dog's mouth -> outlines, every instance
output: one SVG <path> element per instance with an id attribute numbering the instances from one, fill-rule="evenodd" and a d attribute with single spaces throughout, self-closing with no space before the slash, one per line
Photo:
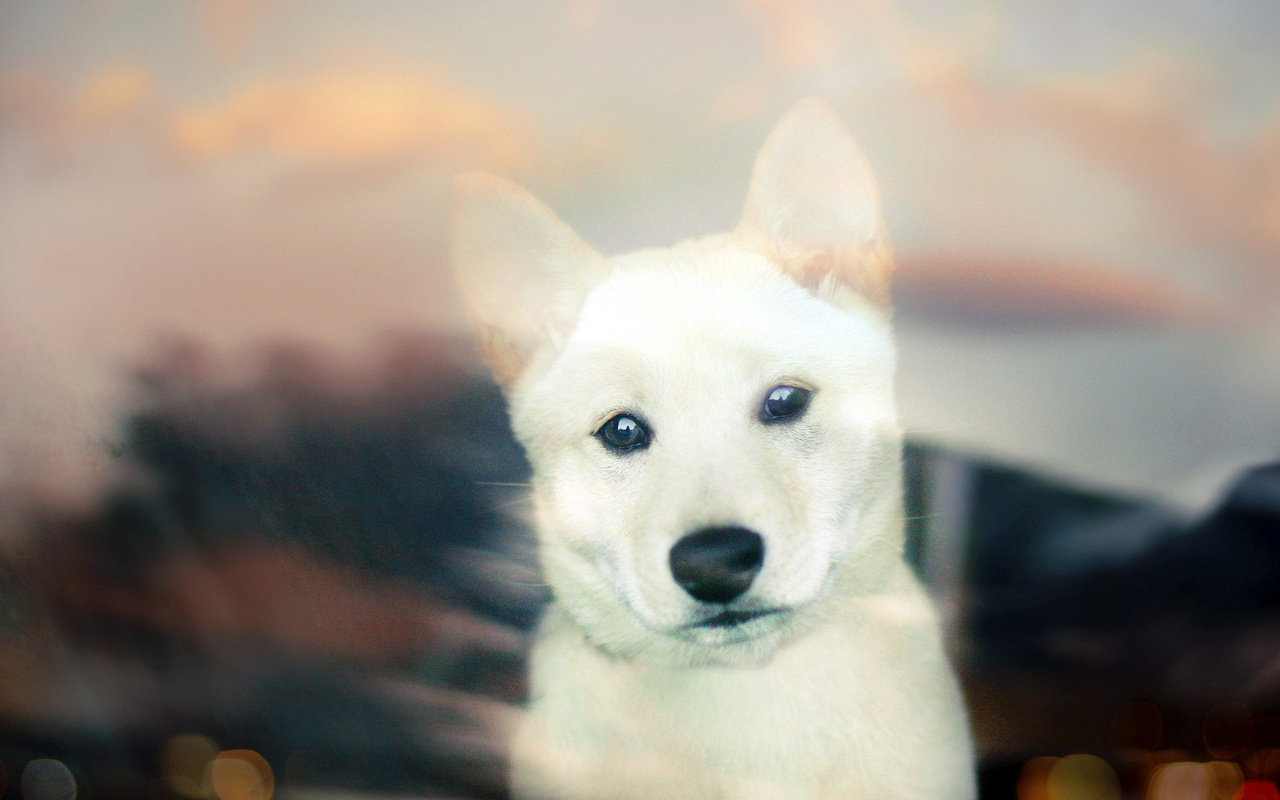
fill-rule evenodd
<path id="1" fill-rule="evenodd" d="M 726 609 L 711 617 L 691 624 L 686 627 L 693 629 L 704 628 L 733 628 L 754 620 L 781 613 L 782 609 L 772 609 L 740 611 Z"/>

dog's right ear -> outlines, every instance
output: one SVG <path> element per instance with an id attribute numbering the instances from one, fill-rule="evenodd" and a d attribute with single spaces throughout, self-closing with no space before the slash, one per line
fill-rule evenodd
<path id="1" fill-rule="evenodd" d="M 850 294 L 886 307 L 892 259 L 882 220 L 878 188 L 866 159 L 829 104 L 820 98 L 810 98 L 791 108 L 768 137 L 755 161 L 744 212 L 734 237 L 741 247 L 763 254 L 803 286 L 835 303 Z"/>
<path id="2" fill-rule="evenodd" d="M 451 235 L 451 257 L 458 283 L 477 335 L 479 347 L 504 391 L 538 359 L 554 355 L 575 327 L 588 291 L 607 275 L 607 261 L 581 239 L 546 206 L 522 188 L 492 175 L 472 173 L 457 177 Z"/>

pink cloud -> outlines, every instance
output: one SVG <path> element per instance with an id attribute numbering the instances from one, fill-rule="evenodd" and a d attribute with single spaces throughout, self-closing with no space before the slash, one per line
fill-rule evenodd
<path id="1" fill-rule="evenodd" d="M 69 92 L 57 86 L 40 72 L 18 69 L 0 76 L 0 121 L 7 130 L 34 137 L 48 146 L 62 146 L 100 134 L 112 128 L 139 121 L 155 102 L 154 81 L 149 71 L 135 63 L 109 65 L 91 73 Z"/>
<path id="2" fill-rule="evenodd" d="M 944 106 L 965 127 L 1016 139 L 1030 133 L 1045 134 L 1062 143 L 1089 164 L 1124 180 L 1159 211 L 1173 235 L 1246 262 L 1273 262 L 1280 253 L 1280 106 L 1276 115 L 1277 122 L 1235 143 L 1212 135 L 1205 86 L 1210 77 L 1204 68 L 1168 52 L 1140 51 L 1116 70 L 1025 79 L 1009 87 L 978 77 L 982 37 L 969 36 L 969 45 L 919 47 L 904 57 L 904 70 L 918 91 Z"/>
<path id="3" fill-rule="evenodd" d="M 333 70 L 303 79 L 270 79 L 251 84 L 213 105 L 185 110 L 173 116 L 166 129 L 166 140 L 174 155 L 197 162 L 257 151 L 298 163 L 367 165 L 420 157 L 436 159 L 452 165 L 508 171 L 528 161 L 534 146 L 530 126 L 520 115 L 491 98 L 450 85 L 443 79 L 376 70 Z"/>
<path id="4" fill-rule="evenodd" d="M 1212 325 L 1221 321 L 1222 310 L 1209 301 L 1180 289 L 1173 282 L 1150 278 L 1133 277 L 1096 265 L 1062 263 L 1044 259 L 1019 259 L 984 256 L 951 256 L 933 253 L 900 256 L 894 291 L 895 301 L 910 314 L 937 321 L 956 322 L 969 326 L 1012 329 L 1029 326 L 1034 328 L 1162 325 L 1177 326 Z"/>
<path id="5" fill-rule="evenodd" d="M 786 70 L 797 70 L 809 68 L 830 58 L 838 51 L 841 44 L 841 27 L 831 17 L 830 8 L 822 8 L 812 0 L 742 0 L 741 6 L 748 20 L 755 24 L 764 41 L 766 55 L 771 63 Z"/>

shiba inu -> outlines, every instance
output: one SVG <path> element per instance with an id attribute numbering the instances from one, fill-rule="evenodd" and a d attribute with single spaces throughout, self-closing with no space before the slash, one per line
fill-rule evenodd
<path id="1" fill-rule="evenodd" d="M 944 654 L 934 610 L 902 558 L 901 434 L 893 397 L 895 354 L 887 303 L 891 263 L 874 180 L 863 155 L 826 102 L 812 98 L 786 113 L 757 156 L 741 221 L 734 232 L 605 259 L 527 192 L 494 176 L 460 176 L 452 232 L 453 262 L 485 356 L 508 399 L 512 425 L 533 466 L 532 498 L 544 572 L 553 594 L 532 653 L 530 708 L 512 747 L 513 795 L 527 800 L 846 798 L 972 798 L 975 793 L 971 741 L 960 691 Z"/>

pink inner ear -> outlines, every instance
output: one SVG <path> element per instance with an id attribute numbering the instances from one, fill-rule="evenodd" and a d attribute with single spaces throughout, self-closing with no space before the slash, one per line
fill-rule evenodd
<path id="1" fill-rule="evenodd" d="M 811 289 L 817 289 L 822 281 L 835 267 L 833 255 L 826 251 L 816 253 L 796 269 L 792 269 L 792 275 L 801 285 Z"/>
<path id="2" fill-rule="evenodd" d="M 856 283 L 851 279 L 847 282 L 865 298 L 878 305 L 886 307 L 890 304 L 890 287 L 893 268 L 893 254 L 886 235 L 882 231 L 862 253 L 861 261 L 856 267 Z"/>
<path id="3" fill-rule="evenodd" d="M 800 285 L 820 295 L 842 288 L 850 290 L 877 305 L 888 306 L 890 297 L 890 279 L 893 268 L 892 253 L 883 235 L 859 249 L 843 248 L 841 252 L 830 250 L 811 251 L 804 257 L 788 259 L 774 254 L 769 256 Z"/>
<path id="4" fill-rule="evenodd" d="M 521 345 L 496 328 L 490 326 L 477 333 L 477 345 L 486 362 L 489 366 L 496 382 L 506 391 L 519 375 L 528 359 L 524 349 Z"/>

